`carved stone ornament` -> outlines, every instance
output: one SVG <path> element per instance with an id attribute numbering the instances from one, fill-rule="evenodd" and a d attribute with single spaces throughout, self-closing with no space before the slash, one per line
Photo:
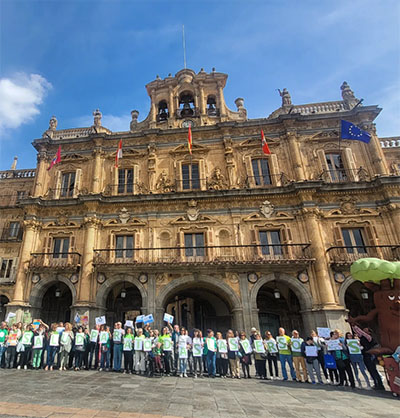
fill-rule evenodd
<path id="1" fill-rule="evenodd" d="M 33 274 L 31 280 L 33 284 L 37 284 L 39 282 L 41 278 L 39 274 Z"/>
<path id="2" fill-rule="evenodd" d="M 274 211 L 274 207 L 271 203 L 270 201 L 266 200 L 260 205 L 260 209 L 259 207 L 261 213 L 264 217 L 269 218 L 273 215 Z"/>
<path id="3" fill-rule="evenodd" d="M 168 278 L 168 277 L 167 273 L 160 273 L 156 275 L 156 279 L 157 283 L 161 284 L 162 283 L 166 282 Z"/>
<path id="4" fill-rule="evenodd" d="M 57 217 L 55 224 L 59 226 L 63 226 L 68 225 L 69 219 L 67 214 L 68 213 L 64 211 L 60 211 L 57 216 Z"/>
<path id="5" fill-rule="evenodd" d="M 72 284 L 76 284 L 77 283 L 79 279 L 79 275 L 77 274 L 72 274 L 70 278 L 70 280 Z"/>
<path id="6" fill-rule="evenodd" d="M 227 184 L 224 176 L 221 172 L 220 168 L 216 167 L 218 168 L 215 168 L 209 180 L 208 187 L 211 190 L 220 190 L 227 189 Z"/>
<path id="7" fill-rule="evenodd" d="M 156 190 L 161 193 L 166 193 L 174 191 L 174 189 L 173 185 L 171 181 L 168 177 L 167 173 L 164 169 L 160 174 L 156 183 Z"/>
<path id="8" fill-rule="evenodd" d="M 188 207 L 187 212 L 187 217 L 189 221 L 196 221 L 198 218 L 200 214 L 200 212 L 198 208 L 195 206 L 197 206 L 197 202 L 193 199 L 188 202 L 189 209 Z"/>
<path id="9" fill-rule="evenodd" d="M 126 224 L 129 220 L 130 218 L 130 214 L 126 208 L 122 208 L 118 216 L 119 219 L 122 224 Z"/>
<path id="10" fill-rule="evenodd" d="M 357 207 L 356 206 L 356 200 L 353 198 L 349 196 L 340 199 L 340 209 L 343 215 L 344 214 L 353 214 L 359 211 Z"/>
<path id="11" fill-rule="evenodd" d="M 103 284 L 106 280 L 106 277 L 104 273 L 99 273 L 97 276 L 97 281 L 99 284 Z"/>

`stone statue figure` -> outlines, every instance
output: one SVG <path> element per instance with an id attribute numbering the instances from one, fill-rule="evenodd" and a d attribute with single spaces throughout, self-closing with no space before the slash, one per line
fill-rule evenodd
<path id="1" fill-rule="evenodd" d="M 215 169 L 210 179 L 208 184 L 208 188 L 211 190 L 220 190 L 225 189 L 228 187 L 227 186 L 224 175 L 221 172 L 220 168 L 215 168 Z"/>
<path id="2" fill-rule="evenodd" d="M 160 174 L 157 181 L 156 186 L 156 190 L 162 192 L 160 193 L 165 193 L 173 191 L 173 185 L 171 181 L 167 176 L 167 173 L 164 169 Z"/>
<path id="3" fill-rule="evenodd" d="M 135 110 L 132 110 L 131 112 L 131 116 L 132 118 L 130 124 L 130 131 L 134 131 L 138 122 L 139 111 Z"/>
<path id="4" fill-rule="evenodd" d="M 278 91 L 282 99 L 282 107 L 288 106 L 292 106 L 292 103 L 290 94 L 286 88 L 285 88 L 281 91 L 279 88 Z"/>
<path id="5" fill-rule="evenodd" d="M 54 131 L 58 128 L 57 127 L 58 122 L 55 116 L 53 115 L 50 120 L 49 123 L 49 130 Z"/>
<path id="6" fill-rule="evenodd" d="M 94 120 L 94 126 L 96 127 L 100 127 L 101 125 L 102 114 L 99 109 L 97 109 L 93 112 Z"/>
<path id="7" fill-rule="evenodd" d="M 347 109 L 351 109 L 359 103 L 359 100 L 355 97 L 354 93 L 346 81 L 345 80 L 341 86 L 342 96 L 344 102 Z"/>

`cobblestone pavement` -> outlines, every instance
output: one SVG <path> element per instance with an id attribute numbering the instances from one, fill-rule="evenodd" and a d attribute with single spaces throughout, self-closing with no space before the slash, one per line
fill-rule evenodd
<path id="1" fill-rule="evenodd" d="M 19 370 L 0 370 L 0 417 L 20 416 L 31 417 L 79 417 L 160 418 L 165 416 L 210 418 L 215 417 L 286 417 L 325 417 L 330 418 L 361 417 L 399 417 L 400 401 L 387 392 L 377 392 L 360 389 L 340 388 L 328 385 L 314 385 L 278 380 L 272 381 L 224 379 L 200 379 L 171 377 L 155 378 L 91 371 L 72 372 Z"/>

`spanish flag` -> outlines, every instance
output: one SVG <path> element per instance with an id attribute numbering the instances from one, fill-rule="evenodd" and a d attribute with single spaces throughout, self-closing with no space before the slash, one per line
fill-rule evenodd
<path id="1" fill-rule="evenodd" d="M 191 126 L 189 126 L 188 131 L 188 149 L 190 154 L 192 155 L 192 137 Z"/>
<path id="2" fill-rule="evenodd" d="M 58 148 L 56 155 L 55 155 L 50 164 L 50 165 L 47 170 L 49 171 L 54 165 L 58 164 L 61 160 L 61 144 Z"/>
<path id="3" fill-rule="evenodd" d="M 121 160 L 122 156 L 122 138 L 119 142 L 118 149 L 116 154 L 115 163 L 115 167 L 118 168 L 118 162 L 120 158 Z"/>
<path id="4" fill-rule="evenodd" d="M 269 147 L 265 139 L 264 133 L 262 129 L 261 132 L 262 148 L 264 154 L 269 155 L 271 154 Z"/>

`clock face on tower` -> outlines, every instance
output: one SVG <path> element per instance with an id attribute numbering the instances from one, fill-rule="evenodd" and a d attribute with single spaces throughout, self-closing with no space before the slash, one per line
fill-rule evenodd
<path id="1" fill-rule="evenodd" d="M 195 125 L 194 121 L 189 119 L 187 119 L 182 122 L 182 128 L 185 128 L 194 127 Z"/>

